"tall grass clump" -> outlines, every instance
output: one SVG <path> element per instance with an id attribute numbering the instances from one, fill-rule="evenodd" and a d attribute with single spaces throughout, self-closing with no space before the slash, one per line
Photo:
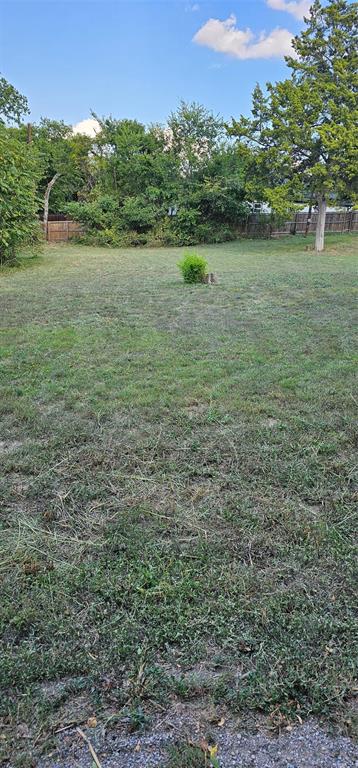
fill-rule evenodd
<path id="1" fill-rule="evenodd" d="M 182 273 L 185 282 L 190 284 L 197 283 L 203 283 L 207 272 L 207 263 L 205 258 L 195 253 L 186 253 L 182 260 L 178 265 Z"/>

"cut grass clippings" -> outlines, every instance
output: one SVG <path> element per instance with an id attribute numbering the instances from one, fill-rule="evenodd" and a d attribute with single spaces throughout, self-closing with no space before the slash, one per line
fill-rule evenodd
<path id="1" fill-rule="evenodd" d="M 2 641 L 0 675 L 4 757 L 47 748 L 50 733 L 72 721 L 80 725 L 91 715 L 119 716 L 124 711 L 135 728 L 145 726 L 147 702 L 165 705 L 169 698 L 192 699 L 205 696 L 238 712 L 259 711 L 285 718 L 336 716 L 349 710 L 356 672 L 356 555 L 354 543 L 356 505 L 354 419 L 356 414 L 354 332 L 357 237 L 328 235 L 326 253 L 319 255 L 306 249 L 307 241 L 299 237 L 273 241 L 244 241 L 199 249 L 219 276 L 219 286 L 184 286 L 177 269 L 181 249 L 111 250 L 72 246 L 48 247 L 42 259 L 30 269 L 0 271 L 2 323 L 0 342 L 1 377 L 0 434 L 1 551 L 0 556 Z"/>

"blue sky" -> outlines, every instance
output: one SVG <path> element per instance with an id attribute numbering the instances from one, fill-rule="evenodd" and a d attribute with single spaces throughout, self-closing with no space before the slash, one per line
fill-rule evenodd
<path id="1" fill-rule="evenodd" d="M 188 0 L 73 0 L 37 2 L 30 0 L 0 0 L 0 72 L 29 98 L 32 121 L 44 116 L 75 123 L 88 117 L 91 109 L 102 115 L 111 114 L 117 118 L 130 117 L 146 122 L 163 122 L 181 98 L 198 101 L 227 118 L 249 112 L 250 96 L 255 83 L 281 79 L 287 70 L 281 51 L 287 44 L 287 32 L 295 34 L 303 27 L 299 12 L 308 0 L 216 0 L 196 2 Z M 265 31 L 264 41 L 243 32 L 249 27 L 254 36 Z M 281 32 L 271 40 L 271 32 L 277 28 L 286 30 L 282 37 Z M 274 57 L 267 53 L 267 35 Z"/>

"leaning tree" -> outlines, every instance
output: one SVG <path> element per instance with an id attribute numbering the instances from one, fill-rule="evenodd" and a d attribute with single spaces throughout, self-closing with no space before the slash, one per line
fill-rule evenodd
<path id="1" fill-rule="evenodd" d="M 327 201 L 338 203 L 348 197 L 353 200 L 357 197 L 358 139 L 358 5 L 344 0 L 328 0 L 328 4 L 323 6 L 320 0 L 314 1 L 302 33 L 293 39 L 293 54 L 285 59 L 291 71 L 291 77 L 275 84 L 268 83 L 266 94 L 257 85 L 253 95 L 252 117 L 234 120 L 229 130 L 232 135 L 239 137 L 240 143 L 254 148 L 255 162 L 252 178 L 263 199 L 268 200 L 279 213 L 287 206 L 287 211 L 303 192 L 308 194 L 318 207 L 318 217 L 315 246 L 317 251 L 323 251 Z"/>

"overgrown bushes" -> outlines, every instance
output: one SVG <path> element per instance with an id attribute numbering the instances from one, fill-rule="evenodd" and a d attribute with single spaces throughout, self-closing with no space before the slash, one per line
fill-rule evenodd
<path id="1" fill-rule="evenodd" d="M 230 224 L 203 220 L 199 212 L 194 209 L 184 207 L 177 212 L 175 216 L 170 217 L 167 210 L 160 207 L 156 210 L 154 205 L 140 207 L 138 200 L 127 199 L 121 209 L 113 199 L 111 205 L 107 205 L 107 198 L 87 203 L 72 202 L 63 207 L 63 211 L 73 219 L 79 221 L 85 225 L 85 232 L 79 239 L 83 244 L 114 247 L 147 246 L 188 246 L 204 243 L 218 243 L 233 240 L 237 237 L 237 228 L 234 224 Z"/>
<path id="2" fill-rule="evenodd" d="M 40 236 L 40 229 L 37 216 L 37 208 L 36 185 L 37 179 L 35 158 L 30 146 L 19 141 L 17 137 L 12 135 L 9 129 L 0 124 L 0 264 L 14 261 L 20 248 L 38 243 Z"/>
<path id="3" fill-rule="evenodd" d="M 100 130 L 93 143 L 93 154 L 91 158 L 89 183 L 79 192 L 77 201 L 64 204 L 61 210 L 86 225 L 86 233 L 81 241 L 93 244 L 115 246 L 145 245 L 152 246 L 165 245 L 184 246 L 207 242 L 219 242 L 236 238 L 238 224 L 247 216 L 245 173 L 242 160 L 225 133 L 221 120 L 199 105 L 182 103 L 177 111 L 169 117 L 167 126 L 144 126 L 136 121 L 107 118 L 99 121 Z"/>

